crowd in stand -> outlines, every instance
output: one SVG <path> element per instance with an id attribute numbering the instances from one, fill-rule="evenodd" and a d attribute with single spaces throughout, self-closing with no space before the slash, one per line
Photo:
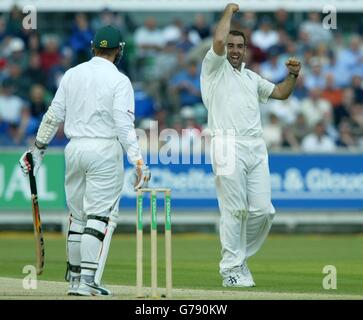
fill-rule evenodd
<path id="1" fill-rule="evenodd" d="M 40 30 L 25 30 L 22 26 L 23 13 L 15 7 L 7 14 L 0 15 L 0 146 L 27 145 L 33 139 L 43 115 L 52 100 L 61 78 L 67 69 L 92 57 L 90 43 L 96 30 L 103 25 L 114 24 L 122 31 L 126 44 L 124 57 L 119 67 L 133 82 L 136 105 L 136 127 L 149 131 L 151 120 L 157 120 L 159 132 L 165 128 L 173 128 L 179 133 L 183 128 L 203 130 L 207 123 L 207 114 L 202 102 L 200 90 L 200 70 L 202 59 L 211 46 L 215 23 L 196 13 L 192 24 L 187 24 L 180 18 L 175 18 L 168 25 L 160 25 L 154 16 L 147 17 L 142 25 L 136 25 L 127 15 L 106 10 L 98 14 L 76 13 L 68 33 L 62 34 Z M 276 83 L 284 79 L 287 70 L 284 64 L 288 57 L 295 56 L 302 62 L 302 70 L 292 97 L 285 101 L 272 100 L 261 106 L 264 134 L 268 147 L 272 150 L 287 148 L 309 152 L 329 152 L 338 149 L 363 150 L 363 41 L 363 24 L 357 26 L 355 31 L 324 29 L 319 13 L 307 13 L 305 21 L 298 23 L 284 10 L 279 10 L 269 15 L 258 15 L 253 12 L 243 12 L 235 17 L 232 27 L 243 30 L 248 39 L 247 67 Z M 62 127 L 51 144 L 61 146 L 67 143 Z"/>

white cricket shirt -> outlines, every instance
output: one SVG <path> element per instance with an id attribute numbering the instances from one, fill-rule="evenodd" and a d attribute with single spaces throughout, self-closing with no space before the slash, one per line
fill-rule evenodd
<path id="1" fill-rule="evenodd" d="M 136 160 L 141 159 L 141 155 L 134 132 L 134 111 L 135 107 L 134 98 L 134 92 L 130 81 L 128 77 L 119 72 L 116 66 L 106 59 L 99 57 L 94 57 L 89 61 L 68 70 L 63 77 L 50 107 L 56 116 L 58 122 L 64 122 L 64 131 L 67 138 L 105 138 L 110 139 L 118 137 L 122 145 L 129 154 L 131 160 Z"/>
<path id="2" fill-rule="evenodd" d="M 247 136 L 262 137 L 262 131 L 259 102 L 266 103 L 274 88 L 274 84 L 264 79 L 253 71 L 244 68 L 245 64 L 242 64 L 241 71 L 234 69 L 227 59 L 226 53 L 222 56 L 217 55 L 211 47 L 206 55 L 202 63 L 201 78 L 201 90 L 203 102 L 208 110 L 208 126 L 212 133 L 218 130 L 234 130 L 235 134 L 239 136 Z"/>

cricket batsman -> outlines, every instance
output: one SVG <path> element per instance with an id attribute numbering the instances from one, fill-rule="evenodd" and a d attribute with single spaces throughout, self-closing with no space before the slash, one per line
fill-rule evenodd
<path id="1" fill-rule="evenodd" d="M 150 178 L 149 168 L 143 162 L 134 127 L 134 92 L 130 81 L 127 76 L 119 72 L 116 66 L 121 58 L 124 46 L 120 31 L 110 25 L 99 29 L 92 43 L 93 59 L 68 70 L 63 77 L 53 100 L 42 120 L 36 136 L 35 144 L 28 152 L 32 152 L 34 165 L 34 175 L 38 171 L 48 145 L 56 133 L 60 124 L 64 122 L 65 134 L 70 140 L 65 149 L 65 162 L 66 166 L 65 185 L 66 200 L 70 213 L 70 222 L 67 241 L 67 268 L 66 279 L 70 282 L 68 294 L 85 296 L 102 295 L 111 295 L 110 291 L 100 285 L 112 235 L 115 228 L 124 175 L 123 162 L 124 150 L 135 167 L 135 189 L 145 186 Z M 28 174 L 30 167 L 24 153 L 19 161 L 24 173 Z"/>
<path id="2" fill-rule="evenodd" d="M 278 84 L 271 83 L 245 67 L 244 59 L 247 45 L 244 33 L 237 30 L 230 30 L 232 16 L 240 9 L 237 4 L 231 3 L 226 6 L 221 18 L 217 25 L 213 40 L 212 48 L 208 51 L 202 63 L 201 80 L 201 89 L 203 101 L 208 111 L 208 125 L 212 135 L 211 146 L 211 157 L 220 212 L 220 235 L 222 259 L 220 263 L 220 274 L 223 279 L 222 285 L 226 287 L 251 287 L 256 286 L 247 265 L 247 259 L 257 252 L 268 235 L 275 212 L 274 208 L 271 202 L 271 191 L 267 149 L 262 136 L 259 103 L 266 103 L 269 98 L 282 100 L 287 99 L 293 90 L 300 70 L 300 62 L 293 58 L 288 59 L 286 63 L 288 74 L 285 80 Z M 228 161 L 222 157 L 224 150 L 233 150 L 227 155 Z"/>

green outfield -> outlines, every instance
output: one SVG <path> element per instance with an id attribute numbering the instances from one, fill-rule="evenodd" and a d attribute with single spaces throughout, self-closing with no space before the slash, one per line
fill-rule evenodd
<path id="1" fill-rule="evenodd" d="M 218 236 L 213 234 L 174 234 L 173 239 L 173 288 L 203 290 L 247 291 L 251 292 L 279 293 L 285 293 L 285 299 L 296 293 L 313 294 L 318 294 L 320 298 L 347 295 L 353 295 L 363 300 L 363 235 L 270 235 L 262 249 L 248 262 L 257 286 L 252 289 L 226 289 L 221 286 L 221 280 L 218 273 L 218 265 L 220 257 L 220 248 Z M 16 278 L 20 279 L 25 276 L 22 272 L 24 265 L 34 264 L 34 241 L 31 233 L 0 233 L 0 278 Z M 136 246 L 134 234 L 114 236 L 103 280 L 105 284 L 112 285 L 135 286 L 135 250 Z M 65 240 L 62 234 L 45 233 L 46 261 L 44 274 L 38 279 L 53 281 L 63 281 L 65 266 Z M 324 276 L 323 269 L 327 265 L 334 265 L 337 270 L 337 290 L 325 290 L 322 285 Z M 150 287 L 150 244 L 148 236 L 145 236 L 144 243 L 145 248 L 144 259 L 145 284 Z M 159 285 L 164 286 L 164 280 L 163 239 L 160 235 L 158 241 L 159 257 Z"/>

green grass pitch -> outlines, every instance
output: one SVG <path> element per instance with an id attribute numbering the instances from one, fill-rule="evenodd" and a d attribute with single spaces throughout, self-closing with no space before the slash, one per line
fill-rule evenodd
<path id="1" fill-rule="evenodd" d="M 253 274 L 257 287 L 252 289 L 227 289 L 230 290 L 252 290 L 268 292 L 338 294 L 344 294 L 363 295 L 363 235 L 278 235 L 272 234 L 268 238 L 261 250 L 249 260 L 249 266 Z M 173 288 L 181 288 L 211 290 L 225 290 L 221 285 L 221 279 L 218 273 L 218 266 L 220 258 L 220 247 L 218 234 L 195 234 L 174 234 L 172 243 L 173 257 Z M 120 235 L 116 234 L 113 239 L 103 279 L 104 284 L 134 286 L 136 274 L 135 270 L 136 252 L 135 234 Z M 0 277 L 24 278 L 22 271 L 24 266 L 35 263 L 35 249 L 33 235 L 29 233 L 8 233 L 2 232 L 0 236 Z M 63 281 L 65 270 L 65 240 L 62 234 L 45 233 L 46 258 L 45 269 L 39 279 L 44 280 Z M 337 270 L 337 290 L 325 290 L 322 285 L 323 279 L 326 275 L 322 271 L 325 265 L 334 265 Z M 165 285 L 164 260 L 164 244 L 163 237 L 159 234 L 158 243 L 158 279 L 160 287 Z M 144 235 L 144 284 L 150 287 L 150 236 Z"/>

